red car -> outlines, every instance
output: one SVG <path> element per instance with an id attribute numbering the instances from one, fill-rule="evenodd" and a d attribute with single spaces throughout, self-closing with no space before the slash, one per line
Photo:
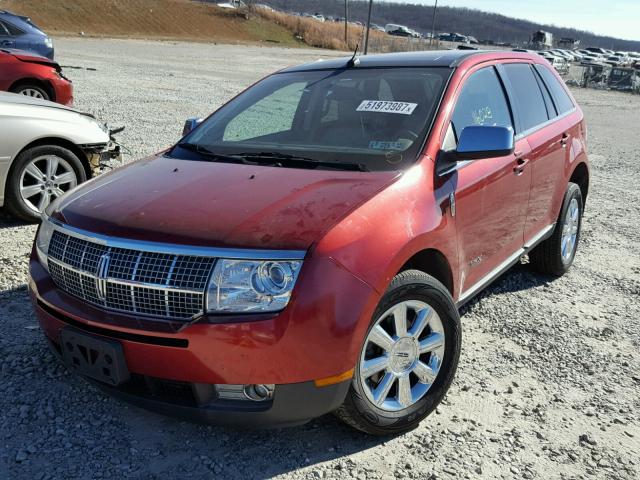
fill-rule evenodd
<path id="1" fill-rule="evenodd" d="M 0 90 L 21 94 L 41 99 L 53 101 L 68 106 L 73 106 L 73 87 L 71 81 L 65 77 L 59 64 L 47 58 L 34 53 L 13 49 L 0 48 Z"/>
<path id="2" fill-rule="evenodd" d="M 115 395 L 163 413 L 214 422 L 254 425 L 295 425 L 333 410 L 351 426 L 374 435 L 408 431 L 435 409 L 452 383 L 461 348 L 460 307 L 527 254 L 534 269 L 559 277 L 569 269 L 576 253 L 589 181 L 584 116 L 557 73 L 537 53 L 446 51 L 381 55 L 318 62 L 282 70 L 257 83 L 204 120 L 170 149 L 99 177 L 52 203 L 39 229 L 30 262 L 30 289 L 39 322 L 54 351 L 71 367 Z"/>

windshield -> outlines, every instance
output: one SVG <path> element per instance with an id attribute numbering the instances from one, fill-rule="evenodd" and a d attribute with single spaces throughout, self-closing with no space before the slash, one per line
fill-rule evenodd
<path id="1" fill-rule="evenodd" d="M 184 157 L 187 150 L 192 154 L 188 158 L 206 154 L 212 161 L 228 161 L 232 158 L 249 158 L 255 161 L 268 159 L 277 166 L 307 168 L 344 168 L 356 166 L 361 170 L 395 170 L 404 168 L 415 161 L 423 144 L 451 71 L 445 68 L 353 68 L 327 71 L 311 71 L 274 74 L 260 82 L 221 108 L 175 147 L 171 156 Z M 281 157 L 290 162 L 274 162 Z"/>

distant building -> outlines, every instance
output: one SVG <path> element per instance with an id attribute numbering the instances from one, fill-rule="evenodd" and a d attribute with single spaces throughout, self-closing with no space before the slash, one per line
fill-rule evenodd
<path id="1" fill-rule="evenodd" d="M 539 30 L 534 32 L 531 38 L 530 45 L 531 49 L 538 50 L 542 50 L 549 49 L 553 47 L 553 35 L 549 32 Z"/>

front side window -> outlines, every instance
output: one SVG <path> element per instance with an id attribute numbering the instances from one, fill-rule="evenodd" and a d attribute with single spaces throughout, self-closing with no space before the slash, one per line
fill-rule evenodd
<path id="1" fill-rule="evenodd" d="M 176 157 L 182 156 L 181 148 L 213 154 L 255 159 L 260 155 L 272 157 L 296 157 L 308 166 L 314 161 L 322 163 L 324 167 L 361 166 L 366 170 L 395 170 L 404 168 L 416 160 L 432 122 L 451 72 L 448 68 L 408 68 L 353 68 L 279 73 L 266 78 L 221 108 L 175 147 Z"/>
<path id="2" fill-rule="evenodd" d="M 452 123 L 455 135 L 458 139 L 464 128 L 468 126 L 503 126 L 513 128 L 510 112 L 503 88 L 493 67 L 486 67 L 472 74 L 464 83 L 452 115 Z"/>
<path id="3" fill-rule="evenodd" d="M 511 85 L 511 90 L 515 98 L 517 114 L 521 123 L 520 131 L 526 131 L 535 127 L 549 120 L 547 109 L 545 105 L 543 96 L 530 65 L 526 63 L 509 63 L 503 65 L 504 71 Z"/>

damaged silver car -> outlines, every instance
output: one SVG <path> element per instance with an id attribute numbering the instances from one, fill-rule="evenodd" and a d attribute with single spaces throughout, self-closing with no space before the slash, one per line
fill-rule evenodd
<path id="1" fill-rule="evenodd" d="M 98 173 L 106 162 L 119 158 L 121 150 L 113 138 L 115 131 L 111 131 L 92 116 L 58 104 L 21 95 L 0 92 L 0 207 L 5 206 L 15 216 L 28 221 L 37 221 L 50 202 Z"/>

